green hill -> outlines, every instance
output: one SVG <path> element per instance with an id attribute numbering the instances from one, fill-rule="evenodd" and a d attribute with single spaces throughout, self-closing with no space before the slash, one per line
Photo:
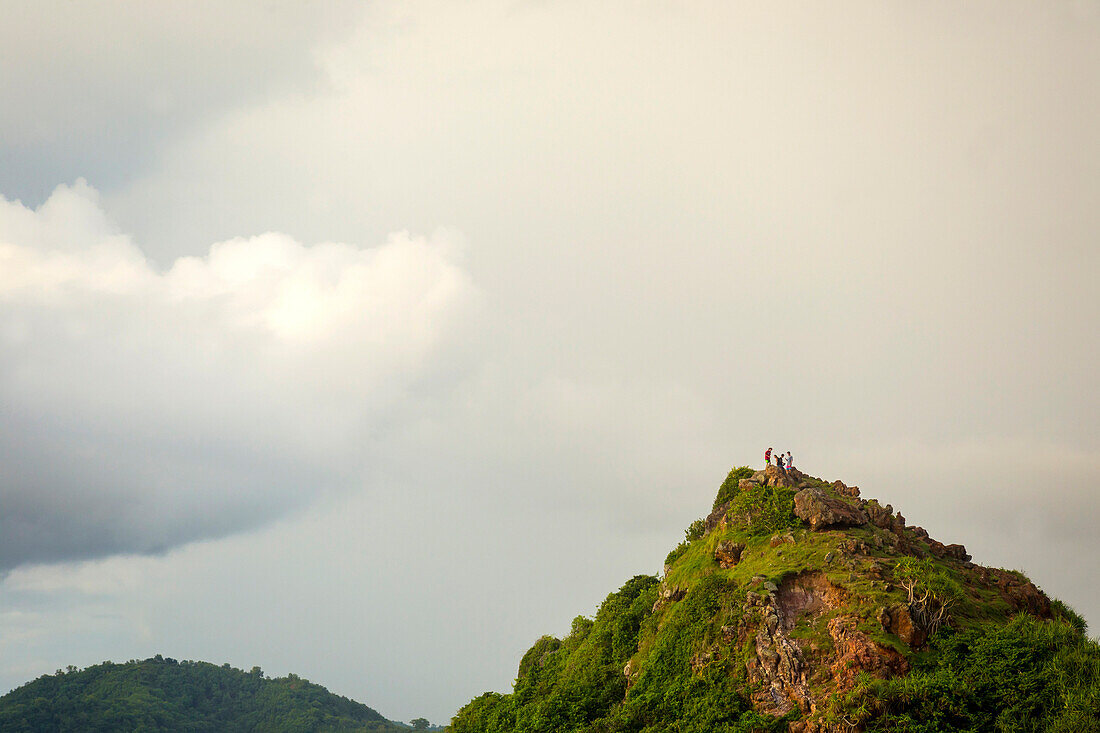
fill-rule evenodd
<path id="1" fill-rule="evenodd" d="M 1100 730 L 1100 645 L 1086 637 L 1084 620 L 1065 605 L 1048 597 L 1019 572 L 975 565 L 962 545 L 943 545 L 887 506 L 860 498 L 859 488 L 770 467 L 765 473 L 735 468 L 723 482 L 710 515 L 688 527 L 685 540 L 668 555 L 662 578 L 638 575 L 606 598 L 593 619 L 577 616 L 566 638 L 541 637 L 522 658 L 512 694 L 485 693 L 464 706 L 451 721 L 452 733 L 619 732 L 742 733 L 776 731 L 810 733 L 997 731 L 1086 733 Z"/>
<path id="2" fill-rule="evenodd" d="M 274 679 L 266 678 L 258 667 L 247 673 L 227 665 L 219 666 L 205 662 L 177 661 L 159 656 L 150 659 L 119 664 L 107 662 L 80 670 L 75 669 L 41 677 L 0 698 L 0 732 L 119 731 L 269 732 L 288 731 L 408 731 L 406 726 L 394 724 L 372 709 L 293 675 Z"/>

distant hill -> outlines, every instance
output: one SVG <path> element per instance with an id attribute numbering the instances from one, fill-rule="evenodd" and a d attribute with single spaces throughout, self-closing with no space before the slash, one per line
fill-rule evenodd
<path id="1" fill-rule="evenodd" d="M 512 694 L 484 693 L 459 710 L 448 729 L 454 733 L 863 733 L 1090 733 L 1100 731 L 1100 645 L 1086 636 L 1084 620 L 1064 604 L 1047 596 L 1020 572 L 976 565 L 962 545 L 939 543 L 887 505 L 861 498 L 859 488 L 769 466 L 767 470 L 733 469 L 722 484 L 709 515 L 688 527 L 684 541 L 669 553 L 661 577 L 638 575 L 607 597 L 592 619 L 578 615 L 565 639 L 542 636 L 521 659 Z"/>
<path id="2" fill-rule="evenodd" d="M 377 731 L 387 733 L 410 730 L 406 726 L 395 724 L 367 706 L 338 695 L 294 675 L 274 679 L 266 678 L 258 667 L 249 672 L 222 665 L 157 657 L 118 664 L 109 662 L 41 677 L 0 698 L 0 733 L 29 732 L 90 732 L 153 731 L 226 732 Z"/>

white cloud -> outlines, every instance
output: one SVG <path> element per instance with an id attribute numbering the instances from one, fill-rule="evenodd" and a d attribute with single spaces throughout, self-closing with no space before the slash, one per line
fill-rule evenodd
<path id="1" fill-rule="evenodd" d="M 215 243 L 204 257 L 182 257 L 164 272 L 153 268 L 136 245 L 105 217 L 92 188 L 82 182 L 59 188 L 37 211 L 12 201 L 0 201 L 0 387 L 5 422 L 0 437 L 5 514 L 0 519 L 0 569 L 27 562 L 163 549 L 198 537 L 217 536 L 260 523 L 306 502 L 327 487 L 357 482 L 364 442 L 393 412 L 405 391 L 462 367 L 451 349 L 477 295 L 461 264 L 457 236 L 441 231 L 427 239 L 399 232 L 373 249 L 335 242 L 306 246 L 279 232 Z"/>

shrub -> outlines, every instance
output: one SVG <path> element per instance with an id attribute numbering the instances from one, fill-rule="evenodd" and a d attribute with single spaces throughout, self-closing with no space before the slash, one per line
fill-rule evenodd
<path id="1" fill-rule="evenodd" d="M 1051 599 L 1051 608 L 1055 616 L 1077 630 L 1081 635 L 1085 635 L 1087 628 L 1087 623 L 1085 619 L 1071 607 L 1060 600 L 1056 599 Z"/>
<path id="2" fill-rule="evenodd" d="M 915 621 L 932 636 L 947 619 L 952 606 L 964 597 L 963 590 L 951 575 L 929 558 L 904 557 L 896 562 L 893 575 L 899 584 L 907 593 L 907 603 Z"/>
<path id="3" fill-rule="evenodd" d="M 610 730 L 634 733 L 664 731 L 723 733 L 742 733 L 786 730 L 786 724 L 753 712 L 746 694 L 746 673 L 738 658 L 728 653 L 710 654 L 721 638 L 723 625 L 736 624 L 745 593 L 736 584 L 712 574 L 703 578 L 689 590 L 686 596 L 666 611 L 659 624 L 651 624 L 643 630 L 645 655 L 639 667 L 636 680 L 611 722 Z M 706 661 L 699 665 L 701 655 L 707 655 Z"/>
<path id="4" fill-rule="evenodd" d="M 689 542 L 683 541 L 677 545 L 674 549 L 669 552 L 665 559 L 664 563 L 666 566 L 671 565 L 685 553 L 689 548 Z"/>
<path id="5" fill-rule="evenodd" d="M 693 521 L 685 531 L 685 540 L 689 543 L 701 538 L 702 538 L 705 532 L 705 519 L 698 519 Z"/>
<path id="6" fill-rule="evenodd" d="M 769 535 L 787 529 L 801 526 L 801 522 L 794 513 L 794 491 L 786 487 L 770 487 L 758 486 L 753 489 L 738 493 L 730 505 L 730 513 L 746 521 L 746 530 L 753 535 Z"/>
<path id="7" fill-rule="evenodd" d="M 895 733 L 937 733 L 941 731 L 996 731 L 1000 733 L 1062 733 L 1093 731 L 1100 716 L 1100 645 L 1086 638 L 1071 624 L 1043 621 L 1023 614 L 1007 624 L 991 623 L 963 632 L 945 628 L 909 676 L 890 680 L 865 680 L 855 689 L 844 707 L 863 711 L 858 720 L 866 730 Z"/>
<path id="8" fill-rule="evenodd" d="M 570 641 L 576 643 L 584 640 L 594 624 L 593 620 L 582 615 L 578 615 L 573 619 L 569 636 Z"/>
<path id="9" fill-rule="evenodd" d="M 742 466 L 730 470 L 727 476 L 721 485 L 712 507 L 712 511 L 716 510 L 720 506 L 730 501 L 737 495 L 739 482 L 742 478 L 751 478 L 755 472 L 747 466 Z"/>

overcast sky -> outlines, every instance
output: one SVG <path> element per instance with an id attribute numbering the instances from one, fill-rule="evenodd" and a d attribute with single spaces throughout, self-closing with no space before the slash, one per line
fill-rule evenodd
<path id="1" fill-rule="evenodd" d="M 443 721 L 483 690 L 508 690 L 521 654 L 543 633 L 560 634 L 635 573 L 654 573 L 692 520 L 705 513 L 730 466 L 761 463 L 764 447 L 788 450 L 807 473 L 860 485 L 944 542 L 963 542 L 979 563 L 1018 569 L 1083 613 L 1099 632 L 1100 405 L 1095 376 L 1100 349 L 1100 3 L 694 3 L 668 2 L 146 3 L 2 2 L 0 85 L 0 693 L 60 667 L 163 655 L 302 675 L 394 718 Z"/>

